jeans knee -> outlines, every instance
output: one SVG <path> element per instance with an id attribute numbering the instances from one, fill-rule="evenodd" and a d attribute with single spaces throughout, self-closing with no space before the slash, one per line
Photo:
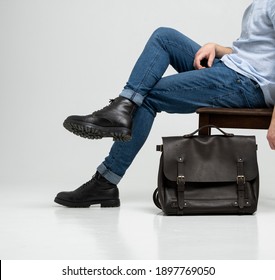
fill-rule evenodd
<path id="1" fill-rule="evenodd" d="M 159 27 L 153 32 L 152 37 L 161 38 L 165 38 L 170 37 L 173 33 L 177 32 L 176 30 L 168 27 Z"/>

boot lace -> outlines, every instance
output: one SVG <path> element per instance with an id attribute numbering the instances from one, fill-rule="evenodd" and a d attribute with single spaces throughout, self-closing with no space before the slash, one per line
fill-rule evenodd
<path id="1" fill-rule="evenodd" d="M 115 100 L 116 99 L 109 99 L 109 104 L 102 108 L 102 109 L 94 111 L 94 113 L 100 112 L 101 111 L 109 107 Z"/>
<path id="2" fill-rule="evenodd" d="M 87 187 L 89 187 L 92 182 L 96 179 L 95 176 L 95 175 L 91 178 L 93 179 L 91 179 L 82 185 L 80 186 L 78 190 L 80 191 L 84 191 Z"/>

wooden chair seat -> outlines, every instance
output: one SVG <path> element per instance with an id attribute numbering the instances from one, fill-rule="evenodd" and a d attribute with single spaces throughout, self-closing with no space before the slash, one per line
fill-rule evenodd
<path id="1" fill-rule="evenodd" d="M 243 109 L 236 108 L 201 108 L 196 111 L 199 115 L 199 127 L 207 125 L 214 125 L 223 128 L 251 129 L 268 129 L 270 124 L 271 119 L 273 110 L 272 108 Z M 207 128 L 201 130 L 199 134 L 202 135 L 211 135 L 211 128 Z"/>

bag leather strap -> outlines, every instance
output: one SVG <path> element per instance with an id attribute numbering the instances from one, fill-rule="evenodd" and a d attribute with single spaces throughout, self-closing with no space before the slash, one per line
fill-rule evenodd
<path id="1" fill-rule="evenodd" d="M 178 206 L 181 211 L 184 207 L 184 199 L 185 183 L 184 166 L 183 158 L 181 155 L 179 158 L 178 156 L 177 173 L 177 186 L 178 202 Z"/>
<path id="2" fill-rule="evenodd" d="M 238 195 L 238 205 L 240 208 L 244 208 L 245 202 L 245 188 L 246 180 L 244 174 L 244 162 L 242 158 L 239 158 L 237 161 L 237 177 Z"/>

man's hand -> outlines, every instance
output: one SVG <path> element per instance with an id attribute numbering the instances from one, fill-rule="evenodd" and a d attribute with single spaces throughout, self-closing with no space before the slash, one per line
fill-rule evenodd
<path id="1" fill-rule="evenodd" d="M 208 43 L 201 47 L 197 53 L 196 53 L 193 65 L 196 70 L 199 70 L 207 67 L 211 67 L 215 58 L 216 54 L 215 45 L 214 43 Z"/>
<path id="2" fill-rule="evenodd" d="M 267 139 L 269 143 L 271 149 L 274 150 L 275 150 L 275 108 L 274 106 L 272 118 L 268 131 L 267 135 Z"/>
<path id="3" fill-rule="evenodd" d="M 221 58 L 223 55 L 232 53 L 232 49 L 227 47 L 224 47 L 214 43 L 207 43 L 199 49 L 195 56 L 194 62 L 193 65 L 196 70 L 199 70 L 208 67 L 212 67 L 215 58 Z"/>

